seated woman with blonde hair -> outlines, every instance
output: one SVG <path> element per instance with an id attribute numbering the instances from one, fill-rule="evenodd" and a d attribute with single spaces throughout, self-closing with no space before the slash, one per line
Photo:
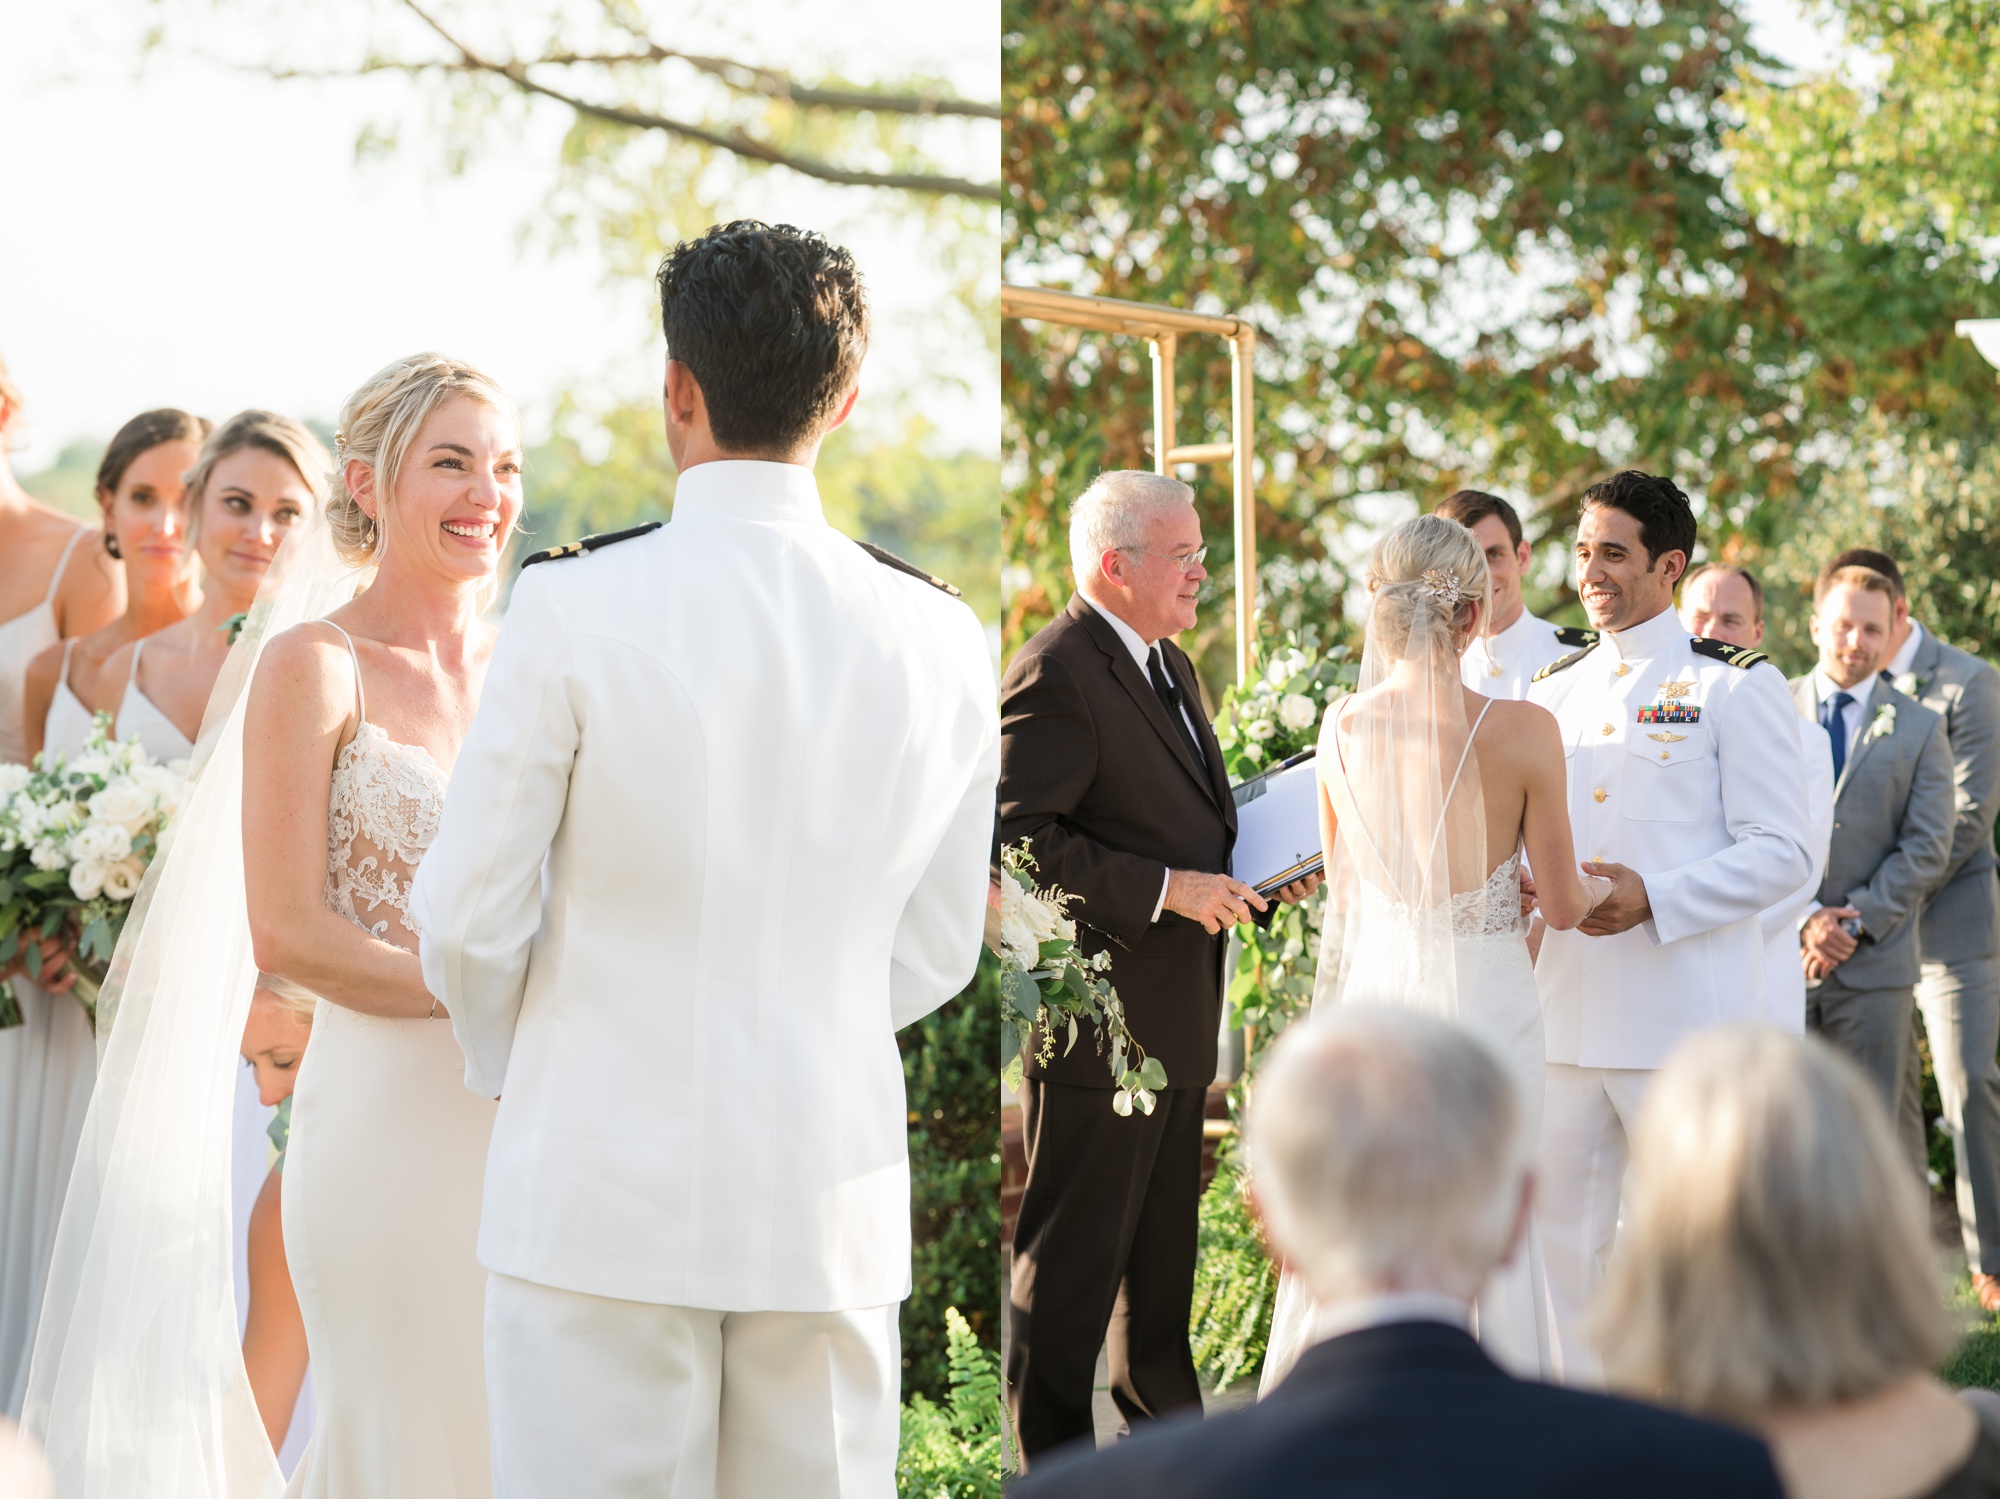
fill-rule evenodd
<path id="1" fill-rule="evenodd" d="M 1874 1093 L 1856 1067 L 1817 1039 L 1726 1028 L 1694 1037 L 1674 1055 L 1653 1086 L 1634 1138 L 1627 1188 L 1627 1220 L 1596 1314 L 1608 1377 L 1623 1390 L 1752 1429 L 1766 1439 L 1791 1499 L 1961 1499 L 2000 1494 L 2000 1438 L 1931 1372 L 1952 1348 L 1953 1332 L 1928 1239 L 1923 1196 Z"/>

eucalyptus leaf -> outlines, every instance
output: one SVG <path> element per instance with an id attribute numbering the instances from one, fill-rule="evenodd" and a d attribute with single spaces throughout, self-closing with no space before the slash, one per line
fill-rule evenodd
<path id="1" fill-rule="evenodd" d="M 1168 1082 L 1166 1070 L 1163 1065 L 1156 1057 L 1147 1056 L 1139 1068 L 1139 1076 L 1142 1086 L 1147 1089 L 1156 1090 L 1165 1088 Z"/>

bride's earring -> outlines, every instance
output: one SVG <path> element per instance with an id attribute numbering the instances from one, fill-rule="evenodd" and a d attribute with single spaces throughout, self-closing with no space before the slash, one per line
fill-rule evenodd
<path id="1" fill-rule="evenodd" d="M 117 537 L 108 531 L 103 534 L 103 542 L 105 549 L 113 559 L 122 560 L 122 554 Z"/>

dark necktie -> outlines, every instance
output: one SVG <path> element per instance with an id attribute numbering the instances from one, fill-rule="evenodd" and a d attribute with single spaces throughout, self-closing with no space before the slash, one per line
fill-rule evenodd
<path id="1" fill-rule="evenodd" d="M 1206 759 L 1190 728 L 1182 709 L 1182 692 L 1166 670 L 1160 646 L 1156 642 L 1149 650 L 1148 667 L 1151 684 L 1165 707 L 1169 717 L 1184 743 L 1190 751 L 1197 766 L 1206 769 Z"/>
<path id="2" fill-rule="evenodd" d="M 1820 722 L 1830 736 L 1833 772 L 1837 784 L 1842 774 L 1847 759 L 1846 728 L 1843 711 L 1855 700 L 1847 692 L 1836 692 L 1822 704 Z"/>

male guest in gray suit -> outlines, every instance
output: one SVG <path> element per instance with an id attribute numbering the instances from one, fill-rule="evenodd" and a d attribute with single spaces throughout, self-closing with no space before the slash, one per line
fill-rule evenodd
<path id="1" fill-rule="evenodd" d="M 1857 565 L 1883 572 L 1896 591 L 1885 672 L 1897 689 L 1943 715 L 1954 764 L 1956 817 L 1947 873 L 1920 916 L 1922 971 L 1915 997 L 1929 1037 L 1947 1131 L 1954 1143 L 1959 1221 L 1975 1293 L 1984 1309 L 2000 1310 L 2000 1020 L 2000 890 L 1993 839 L 1996 812 L 2000 812 L 2000 672 L 1970 653 L 1949 645 L 1911 618 L 1901 571 L 1886 553 L 1853 548 L 1834 559 L 1833 567 Z M 1919 1058 L 1912 1047 L 1903 1081 L 1899 1125 L 1917 1161 L 1926 1156 Z"/>
<path id="2" fill-rule="evenodd" d="M 1802 959 L 1808 983 L 1807 1024 L 1854 1059 L 1879 1087 L 1886 1106 L 1895 1109 L 1911 1040 L 1914 987 L 1919 975 L 1918 911 L 1944 875 L 1950 851 L 1953 820 L 1953 767 L 1943 718 L 1879 678 L 1893 616 L 1893 586 L 1880 571 L 1830 566 L 1817 580 L 1811 632 L 1821 657 L 1816 670 L 1792 681 L 1794 702 L 1828 731 L 1835 775 L 1833 836 L 1818 901 L 1801 928 Z"/>

